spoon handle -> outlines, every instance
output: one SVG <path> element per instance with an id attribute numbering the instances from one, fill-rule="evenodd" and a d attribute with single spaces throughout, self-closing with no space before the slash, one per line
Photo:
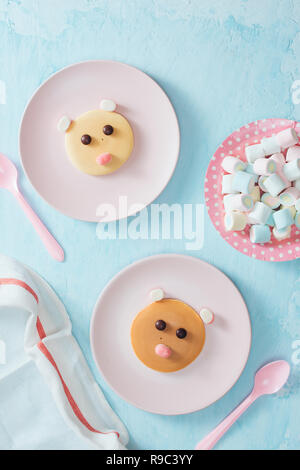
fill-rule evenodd
<path id="1" fill-rule="evenodd" d="M 14 191 L 14 195 L 23 209 L 29 219 L 32 223 L 35 229 L 39 235 L 46 248 L 52 257 L 56 260 L 60 262 L 64 262 L 64 251 L 36 214 L 19 191 Z"/>
<path id="2" fill-rule="evenodd" d="M 256 399 L 257 397 L 251 394 L 226 418 L 209 434 L 201 441 L 197 445 L 195 449 L 198 450 L 210 450 L 214 448 L 214 447 L 221 438 L 230 428 L 237 420 L 248 408 Z"/>

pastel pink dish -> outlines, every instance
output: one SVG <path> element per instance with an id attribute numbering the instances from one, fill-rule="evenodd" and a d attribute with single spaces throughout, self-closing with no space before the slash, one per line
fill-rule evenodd
<path id="1" fill-rule="evenodd" d="M 277 393 L 286 383 L 290 374 L 290 365 L 285 361 L 277 361 L 268 364 L 258 371 L 255 377 L 255 384 L 252 392 L 230 415 L 196 446 L 196 450 L 211 450 L 243 413 L 259 398 L 264 395 L 269 395 Z"/>
<path id="2" fill-rule="evenodd" d="M 45 246 L 46 248 L 53 258 L 60 262 L 64 261 L 64 251 L 37 216 L 19 191 L 17 180 L 18 176 L 16 167 L 7 157 L 0 153 L 0 187 L 6 189 L 12 193 L 19 203 L 30 220 Z"/>
<path id="3" fill-rule="evenodd" d="M 137 205 L 142 208 L 153 202 L 166 187 L 172 176 L 178 161 L 180 145 L 180 134 L 177 116 L 171 103 L 164 91 L 153 79 L 138 69 L 119 62 L 107 61 L 89 61 L 70 66 L 60 71 L 51 77 L 39 88 L 30 101 L 25 111 L 20 128 L 20 151 L 23 167 L 28 178 L 40 196 L 56 209 L 69 217 L 90 222 L 99 222 L 97 211 L 100 204 L 108 204 L 116 208 L 116 212 L 101 219 L 104 223 L 136 214 Z M 133 129 L 135 140 L 134 150 L 129 160 L 115 173 L 101 177 L 93 177 L 85 174 L 74 168 L 67 157 L 63 140 L 57 137 L 57 123 L 63 115 L 79 116 L 85 112 L 95 108 L 100 96 L 108 97 L 118 103 L 118 112 L 125 115 Z M 126 206 L 119 209 L 120 196 L 126 196 Z"/>
<path id="4" fill-rule="evenodd" d="M 163 344 L 158 344 L 155 348 L 155 353 L 159 356 L 163 358 L 168 359 L 172 354 L 172 350 L 167 346 Z"/>
<path id="5" fill-rule="evenodd" d="M 112 158 L 111 154 L 107 153 L 106 153 L 104 154 L 103 154 L 98 157 L 97 158 L 97 163 L 100 165 L 106 165 L 111 162 Z"/>
<path id="6" fill-rule="evenodd" d="M 93 356 L 102 376 L 115 391 L 125 400 L 137 407 L 153 413 L 165 415 L 177 415 L 189 413 L 205 408 L 218 400 L 231 389 L 240 376 L 247 362 L 251 344 L 251 326 L 247 308 L 241 295 L 230 279 L 214 267 L 196 258 L 180 255 L 170 254 L 150 257 L 132 264 L 116 275 L 103 290 L 95 307 L 91 323 L 90 334 Z M 138 312 L 149 304 L 149 298 L 145 293 L 152 291 L 154 286 L 159 286 L 167 298 L 178 298 L 199 310 L 206 304 L 215 314 L 214 326 L 206 330 L 207 339 L 205 347 L 196 360 L 187 367 L 179 371 L 166 374 L 155 371 L 144 366 L 136 356 L 131 345 L 130 336 L 132 323 Z"/>
<path id="7" fill-rule="evenodd" d="M 293 127 L 299 135 L 300 131 L 300 123 L 284 119 L 264 119 L 247 124 L 234 132 L 221 144 L 211 159 L 207 172 L 205 182 L 205 199 L 207 208 L 210 218 L 219 234 L 234 248 L 244 254 L 255 259 L 274 262 L 295 260 L 300 257 L 300 230 L 295 226 L 292 227 L 291 238 L 281 241 L 276 240 L 272 235 L 272 241 L 262 246 L 259 244 L 252 244 L 249 237 L 250 226 L 248 225 L 244 231 L 238 232 L 226 232 L 224 225 L 224 214 L 222 190 L 222 178 L 224 171 L 221 166 L 224 156 L 237 156 L 241 161 L 246 161 L 245 152 L 245 146 L 258 143 L 265 137 L 270 137 L 285 129 Z"/>

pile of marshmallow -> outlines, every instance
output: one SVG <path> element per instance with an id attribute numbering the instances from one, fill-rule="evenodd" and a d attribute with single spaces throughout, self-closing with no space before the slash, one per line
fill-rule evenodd
<path id="1" fill-rule="evenodd" d="M 272 232 L 275 239 L 280 241 L 291 237 L 292 226 L 300 227 L 300 146 L 296 145 L 299 141 L 296 131 L 291 127 L 273 136 L 262 139 L 261 143 L 245 147 L 247 163 L 234 156 L 226 156 L 222 163 L 222 168 L 227 173 L 223 175 L 222 186 L 223 201 L 226 215 L 224 221 L 226 231 L 243 231 L 247 225 L 250 225 L 250 242 L 262 244 L 271 242 Z"/>

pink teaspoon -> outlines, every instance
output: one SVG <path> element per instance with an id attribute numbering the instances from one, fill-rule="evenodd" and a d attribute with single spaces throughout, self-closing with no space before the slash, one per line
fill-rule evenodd
<path id="1" fill-rule="evenodd" d="M 32 223 L 48 251 L 54 259 L 60 262 L 64 261 L 64 252 L 62 248 L 50 233 L 21 194 L 18 187 L 17 180 L 18 176 L 16 167 L 7 157 L 0 153 L 0 188 L 8 189 L 15 197 Z"/>
<path id="2" fill-rule="evenodd" d="M 246 410 L 252 404 L 260 397 L 264 395 L 269 395 L 277 393 L 284 385 L 288 379 L 290 372 L 290 365 L 285 361 L 278 361 L 267 364 L 256 373 L 255 380 L 255 384 L 253 390 L 249 396 L 222 422 L 209 434 L 201 441 L 197 445 L 195 449 L 198 450 L 212 450 L 214 447 L 220 439 Z"/>

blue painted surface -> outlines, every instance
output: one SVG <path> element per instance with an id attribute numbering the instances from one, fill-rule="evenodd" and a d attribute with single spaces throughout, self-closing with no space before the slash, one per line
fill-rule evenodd
<path id="1" fill-rule="evenodd" d="M 138 67 L 151 75 L 165 90 L 173 102 L 179 118 L 182 135 L 181 157 L 174 178 L 157 202 L 203 203 L 204 175 L 210 158 L 221 141 L 235 129 L 248 122 L 265 117 L 278 117 L 300 119 L 300 105 L 292 103 L 291 86 L 300 76 L 300 3 L 292 0 L 201 0 L 50 0 L 0 0 L 0 149 L 19 164 L 18 147 L 18 128 L 25 105 L 36 88 L 54 72 L 69 64 L 87 59 L 111 59 L 123 61 Z M 262 363 L 279 358 L 294 359 L 291 380 L 279 396 L 262 399 L 239 421 L 217 447 L 225 449 L 300 449 L 299 407 L 300 366 L 295 342 L 300 336 L 300 260 L 279 264 L 266 263 L 247 258 L 231 248 L 217 234 L 207 216 L 205 220 L 205 243 L 202 250 L 192 254 L 212 263 L 222 270 L 236 283 L 248 305 L 253 327 L 253 347 L 247 367 L 238 384 L 220 401 L 204 411 L 181 417 L 166 417 L 154 416 L 135 409 L 118 398 L 104 382 L 94 366 L 89 345 L 89 323 L 92 310 L 100 291 L 118 271 L 133 261 L 152 254 L 171 252 L 185 253 L 184 243 L 180 241 L 98 241 L 94 225 L 71 220 L 58 213 L 41 200 L 23 175 L 19 181 L 25 194 L 66 249 L 66 262 L 60 266 L 48 256 L 27 220 L 8 193 L 0 191 L 0 251 L 31 266 L 49 281 L 63 300 L 73 321 L 74 332 L 90 364 L 110 403 L 128 427 L 131 437 L 130 448 L 135 449 L 190 449 L 242 400 L 251 387 L 254 372 Z"/>

